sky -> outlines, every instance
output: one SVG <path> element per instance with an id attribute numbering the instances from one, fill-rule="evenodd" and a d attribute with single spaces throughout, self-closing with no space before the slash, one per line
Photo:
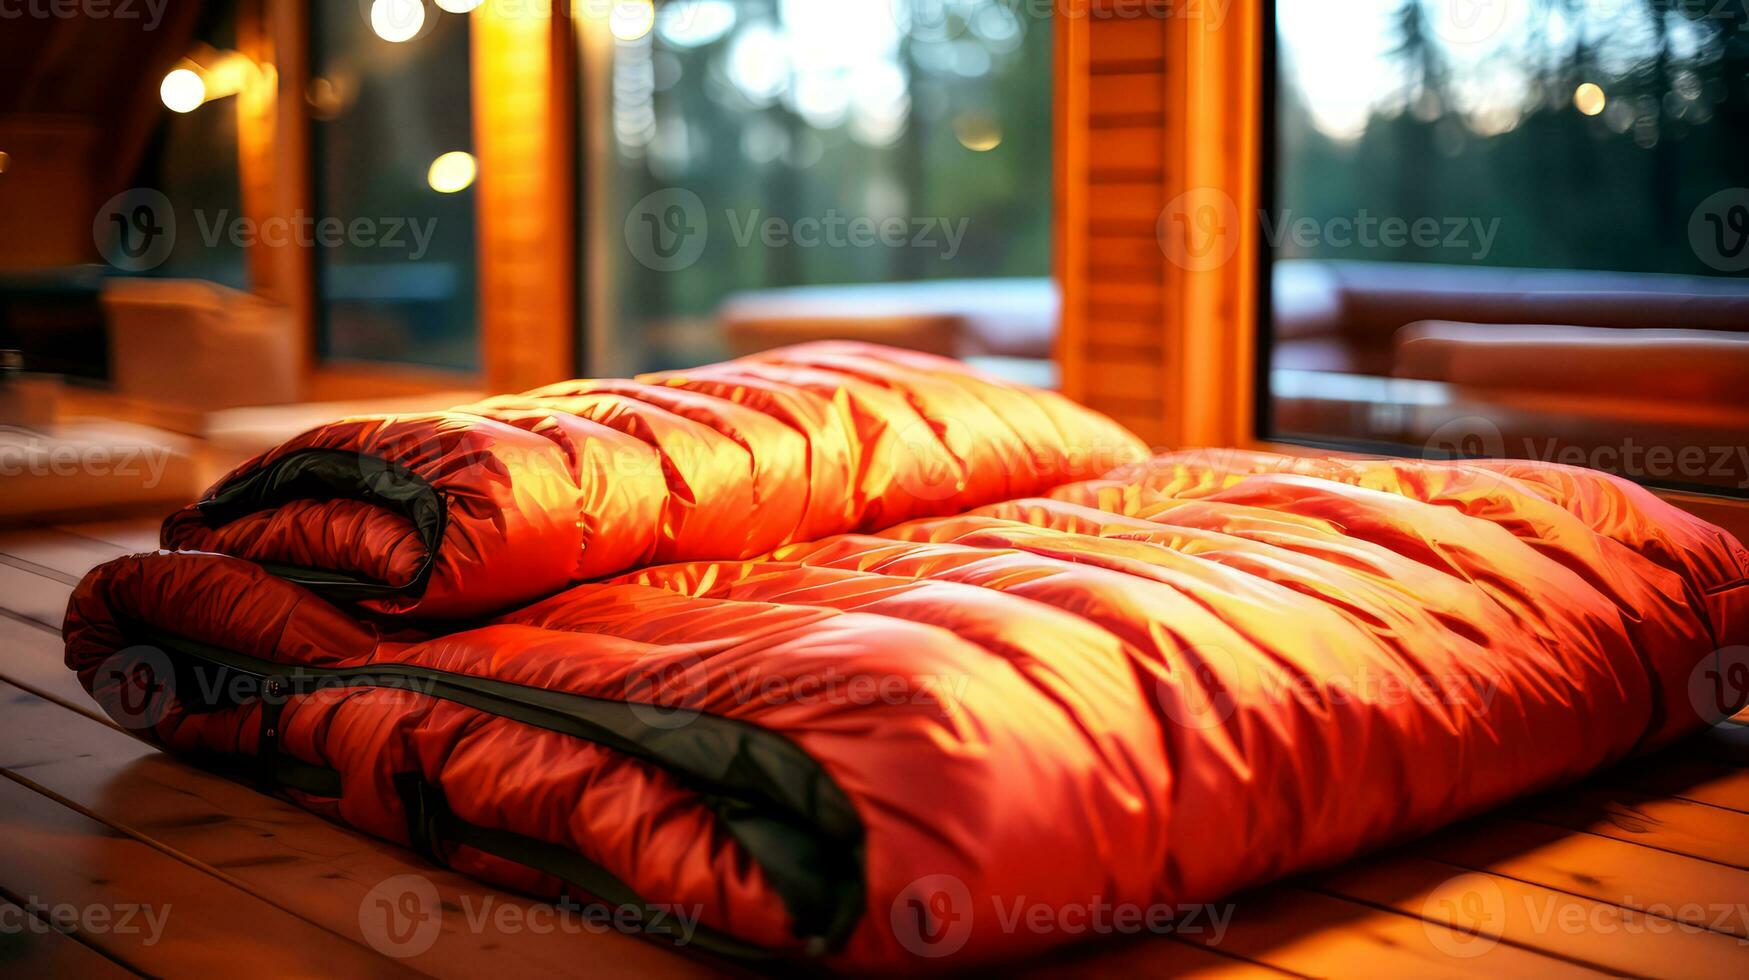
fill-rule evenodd
<path id="1" fill-rule="evenodd" d="M 1602 41 L 1603 71 L 1619 70 L 1650 51 L 1651 35 L 1642 0 L 1584 0 L 1573 17 L 1544 17 L 1536 0 L 1433 0 L 1431 25 L 1453 68 L 1456 106 L 1485 129 L 1507 129 L 1515 120 L 1529 81 L 1525 66 L 1535 27 L 1542 24 L 1550 47 L 1565 51 L 1581 32 L 1592 42 Z M 1405 0 L 1277 0 L 1283 73 L 1305 95 L 1315 126 L 1335 138 L 1358 137 L 1372 108 L 1400 99 L 1405 87 L 1400 67 L 1385 56 L 1397 44 L 1394 16 Z M 1678 51 L 1690 35 L 1678 34 Z"/>

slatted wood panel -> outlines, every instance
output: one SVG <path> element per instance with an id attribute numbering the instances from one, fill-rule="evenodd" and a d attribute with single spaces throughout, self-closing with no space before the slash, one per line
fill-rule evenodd
<path id="1" fill-rule="evenodd" d="M 492 922 L 473 927 L 457 910 L 530 903 L 427 864 L 406 850 L 323 821 L 281 800 L 161 754 L 109 723 L 62 665 L 57 613 L 76 579 L 100 561 L 155 545 L 152 524 L 128 522 L 0 533 L 0 832 L 0 907 L 33 901 L 91 906 L 168 905 L 173 909 L 159 943 L 138 934 L 0 935 L 0 971 L 107 976 L 214 969 L 244 961 L 337 974 L 468 976 L 509 970 L 535 975 L 573 973 L 584 963 L 591 974 L 690 975 L 726 969 L 627 936 L 504 933 Z M 1265 888 L 1223 904 L 1174 935 L 1100 941 L 1061 950 L 1026 966 L 1039 975 L 1377 975 L 1530 977 L 1613 974 L 1697 977 L 1744 974 L 1749 960 L 1749 770 L 1711 760 L 1719 752 L 1693 744 L 1672 755 L 1602 774 L 1582 788 L 1527 802 L 1373 858 Z M 414 874 L 432 883 L 445 914 L 431 949 L 405 959 L 380 956 L 358 914 L 377 882 Z"/>
<path id="2" fill-rule="evenodd" d="M 1065 392 L 1112 415 L 1157 447 L 1250 442 L 1250 340 L 1254 265 L 1247 252 L 1248 223 L 1234 219 L 1254 207 L 1260 102 L 1253 82 L 1260 17 L 1252 5 L 1157 3 L 1094 0 L 1056 18 L 1057 274 L 1063 290 L 1063 319 L 1058 351 Z M 1185 207 L 1186 193 L 1223 195 L 1232 205 L 1219 233 L 1234 257 L 1213 269 L 1177 261 L 1159 236 L 1175 231 L 1169 216 Z"/>

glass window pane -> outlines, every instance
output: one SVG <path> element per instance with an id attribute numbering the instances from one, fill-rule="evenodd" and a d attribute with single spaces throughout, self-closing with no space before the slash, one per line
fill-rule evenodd
<path id="1" fill-rule="evenodd" d="M 1272 256 L 1271 403 L 1265 430 L 1276 437 L 1424 452 L 1540 458 L 1610 470 L 1651 482 L 1742 493 L 1749 487 L 1744 385 L 1749 383 L 1749 53 L 1749 28 L 1734 5 L 1631 2 L 1474 3 L 1469 0 L 1359 0 L 1334 7 L 1318 0 L 1277 0 L 1276 205 L 1260 218 Z"/>
<path id="2" fill-rule="evenodd" d="M 479 365 L 470 82 L 469 20 L 428 4 L 318 0 L 312 6 L 312 75 L 307 98 L 311 107 L 317 225 L 304 233 L 315 235 L 320 352 L 325 358 L 401 362 L 473 370 Z"/>
<path id="3" fill-rule="evenodd" d="M 599 223 L 591 240 L 606 244 L 584 260 L 606 264 L 614 293 L 607 323 L 596 323 L 597 372 L 612 373 L 690 365 L 737 353 L 762 341 L 724 326 L 725 300 L 752 317 L 781 310 L 895 311 L 922 325 L 932 311 L 961 309 L 1032 331 L 1019 350 L 1047 358 L 1056 302 L 1050 282 L 1051 92 L 1049 11 L 1030 5 L 964 0 L 674 0 L 656 4 L 653 22 L 613 18 L 610 82 L 586 121 L 604 129 L 608 153 L 590 157 L 589 166 L 608 166 L 606 204 L 584 219 Z M 898 284 L 852 291 L 774 292 L 799 286 Z M 948 342 L 925 329 L 911 338 L 920 344 Z M 823 335 L 867 326 L 820 324 Z M 780 330 L 762 337 L 797 339 Z"/>

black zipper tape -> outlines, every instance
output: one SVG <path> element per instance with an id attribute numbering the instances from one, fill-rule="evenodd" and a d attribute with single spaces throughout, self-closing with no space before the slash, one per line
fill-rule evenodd
<path id="1" fill-rule="evenodd" d="M 791 916 L 796 935 L 816 954 L 839 950 L 860 919 L 866 902 L 863 826 L 847 796 L 819 763 L 779 733 L 734 719 L 700 713 L 679 726 L 665 727 L 647 720 L 655 706 L 555 691 L 416 665 L 387 663 L 351 668 L 323 668 L 276 663 L 148 629 L 145 637 L 172 656 L 176 697 L 186 711 L 209 711 L 256 699 L 263 704 L 262 738 L 271 758 L 258 759 L 260 772 L 275 779 L 295 762 L 277 751 L 284 700 L 326 688 L 398 689 L 445 700 L 508 719 L 587 740 L 660 767 L 700 797 L 763 872 Z M 571 882 L 578 869 L 561 867 L 582 857 L 557 846 L 533 840 L 534 847 L 516 849 L 542 863 L 505 855 Z M 461 826 L 450 813 L 446 826 Z"/>
<path id="2" fill-rule="evenodd" d="M 448 518 L 445 498 L 426 479 L 399 463 L 352 451 L 328 449 L 307 449 L 287 454 L 268 464 L 233 478 L 195 506 L 208 526 L 217 528 L 251 514 L 301 500 L 351 499 L 381 507 L 409 519 L 424 547 L 424 555 L 409 582 L 398 586 L 345 572 L 266 561 L 256 563 L 274 574 L 329 599 L 351 601 L 402 595 L 421 597 L 429 584 Z"/>

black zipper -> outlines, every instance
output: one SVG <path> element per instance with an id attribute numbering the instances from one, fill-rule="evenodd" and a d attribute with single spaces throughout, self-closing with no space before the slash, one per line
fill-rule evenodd
<path id="1" fill-rule="evenodd" d="M 782 734 L 735 719 L 701 713 L 672 728 L 653 723 L 639 712 L 661 711 L 657 706 L 562 692 L 410 664 L 384 663 L 358 667 L 328 668 L 272 662 L 146 628 L 143 636 L 171 656 L 176 699 L 187 712 L 212 711 L 259 699 L 263 707 L 262 774 L 276 780 L 288 767 L 277 751 L 284 702 L 322 689 L 363 688 L 405 690 L 599 744 L 664 769 L 700 797 L 760 868 L 789 911 L 796 934 L 813 953 L 839 950 L 860 919 L 867 899 L 862 855 L 864 830 L 855 808 L 824 767 Z M 542 868 L 570 881 L 563 869 L 548 868 L 557 845 L 524 838 L 547 856 Z M 508 834 L 487 827 L 473 837 Z"/>

